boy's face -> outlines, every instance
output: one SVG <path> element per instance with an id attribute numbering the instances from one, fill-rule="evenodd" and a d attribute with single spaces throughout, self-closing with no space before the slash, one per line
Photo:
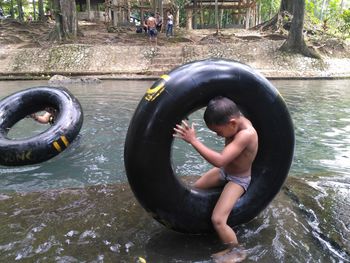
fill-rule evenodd
<path id="1" fill-rule="evenodd" d="M 233 136 L 237 133 L 237 120 L 233 118 L 227 123 L 222 125 L 212 125 L 207 127 L 218 135 L 218 136 L 226 138 L 229 138 Z"/>

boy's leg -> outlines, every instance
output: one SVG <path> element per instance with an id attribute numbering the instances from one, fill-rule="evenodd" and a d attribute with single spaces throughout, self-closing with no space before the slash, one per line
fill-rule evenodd
<path id="1" fill-rule="evenodd" d="M 227 220 L 229 215 L 235 204 L 240 197 L 244 193 L 244 189 L 238 184 L 232 182 L 228 182 L 225 186 L 222 192 L 218 201 L 217 202 L 212 214 L 212 222 L 215 229 L 223 243 L 229 246 L 238 246 L 238 241 L 235 233 L 231 227 L 227 225 Z"/>
<path id="2" fill-rule="evenodd" d="M 221 186 L 225 183 L 220 177 L 220 169 L 218 168 L 213 168 L 211 169 L 200 177 L 194 184 L 193 186 L 200 189 L 207 189 L 215 187 Z"/>

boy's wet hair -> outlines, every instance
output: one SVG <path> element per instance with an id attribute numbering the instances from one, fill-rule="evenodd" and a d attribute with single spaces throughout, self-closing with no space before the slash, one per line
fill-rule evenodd
<path id="1" fill-rule="evenodd" d="M 223 125 L 229 122 L 230 119 L 235 117 L 239 117 L 240 113 L 239 109 L 235 103 L 231 100 L 225 97 L 219 96 L 210 100 L 208 104 L 204 113 L 204 120 L 207 126 L 216 125 Z"/>

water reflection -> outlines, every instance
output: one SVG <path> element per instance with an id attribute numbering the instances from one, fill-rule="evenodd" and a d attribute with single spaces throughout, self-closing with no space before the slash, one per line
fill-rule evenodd
<path id="1" fill-rule="evenodd" d="M 22 167 L 0 167 L 0 259 L 5 262 L 136 262 L 140 256 L 148 262 L 211 262 L 210 254 L 221 249 L 216 235 L 198 236 L 181 235 L 166 229 L 151 218 L 139 205 L 127 184 L 123 161 L 124 140 L 131 117 L 140 99 L 153 82 L 115 81 L 106 81 L 95 86 L 73 85 L 68 87 L 81 103 L 84 111 L 84 122 L 79 138 L 65 151 L 51 160 L 41 164 Z M 237 228 L 239 238 L 247 250 L 248 257 L 246 262 L 346 262 L 350 261 L 350 141 L 350 89 L 348 80 L 332 81 L 275 81 L 291 112 L 294 121 L 296 134 L 296 152 L 290 175 L 283 189 L 269 206 L 253 221 Z M 172 160 L 175 171 L 185 181 L 194 180 L 187 175 L 198 175 L 211 168 L 185 143 L 177 139 L 173 146 Z M 191 115 L 190 119 L 197 123 L 199 137 L 213 148 L 220 149 L 224 143 L 206 128 L 202 120 L 203 109 Z M 0 82 L 0 98 L 26 87 L 42 85 L 44 82 Z M 42 128 L 27 119 L 12 131 L 17 136 L 25 135 L 28 130 L 39 133 Z"/>
<path id="2" fill-rule="evenodd" d="M 296 130 L 296 159 L 293 167 L 297 172 L 301 171 L 305 173 L 328 171 L 349 174 L 350 154 L 349 134 L 348 130 L 350 125 L 349 112 L 350 99 L 349 84 L 348 80 L 338 81 L 318 81 L 309 81 L 283 82 L 281 86 L 278 82 L 276 85 L 284 96 L 287 103 L 291 111 Z M 328 164 L 336 164 L 330 166 Z"/>

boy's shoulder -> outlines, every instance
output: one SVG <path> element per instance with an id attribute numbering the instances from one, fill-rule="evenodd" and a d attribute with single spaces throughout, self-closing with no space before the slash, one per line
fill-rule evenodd
<path id="1" fill-rule="evenodd" d="M 246 127 L 237 132 L 236 137 L 237 135 L 246 136 L 252 136 L 256 134 L 256 131 L 253 126 L 249 126 L 251 127 Z"/>
<path id="2" fill-rule="evenodd" d="M 257 137 L 257 132 L 251 123 L 249 121 L 249 124 L 237 132 L 235 136 L 234 135 L 234 139 L 240 139 L 246 141 L 246 143 L 250 143 L 251 140 L 254 140 L 255 137 Z"/>

